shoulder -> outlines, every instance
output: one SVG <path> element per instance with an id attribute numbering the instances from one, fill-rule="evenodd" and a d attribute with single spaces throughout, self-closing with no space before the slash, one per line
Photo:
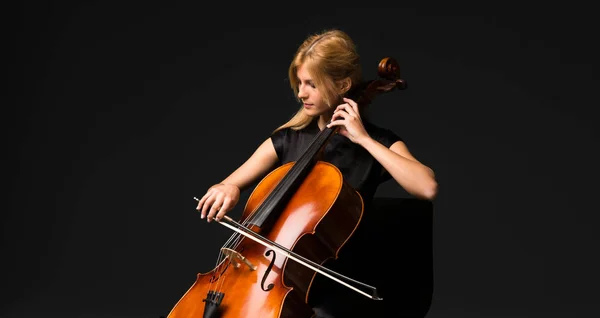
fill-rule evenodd
<path id="1" fill-rule="evenodd" d="M 270 138 L 272 142 L 278 156 L 280 158 L 282 157 L 285 147 L 285 145 L 288 141 L 290 128 L 282 128 L 284 129 L 279 129 L 270 134 Z"/>
<path id="2" fill-rule="evenodd" d="M 274 131 L 270 136 L 272 142 L 276 152 L 282 164 L 291 158 L 295 158 L 298 146 L 304 142 L 307 138 L 304 130 L 298 130 L 288 127 L 289 128 L 284 128 Z"/>
<path id="3" fill-rule="evenodd" d="M 367 121 L 364 124 L 366 130 L 373 139 L 383 144 L 388 148 L 398 141 L 405 141 L 398 134 L 391 129 L 383 127 Z"/>
<path id="4" fill-rule="evenodd" d="M 288 127 L 289 128 L 285 128 L 279 129 L 273 132 L 270 136 L 274 143 L 277 143 L 285 141 L 285 140 L 290 138 L 295 132 L 293 129 Z"/>
<path id="5" fill-rule="evenodd" d="M 313 121 L 305 127 L 300 129 L 291 128 L 293 127 L 282 128 L 275 131 L 271 134 L 271 138 L 280 140 L 298 137 L 304 135 L 311 135 L 315 133 L 315 129 L 318 129 L 316 125 L 316 121 Z"/>

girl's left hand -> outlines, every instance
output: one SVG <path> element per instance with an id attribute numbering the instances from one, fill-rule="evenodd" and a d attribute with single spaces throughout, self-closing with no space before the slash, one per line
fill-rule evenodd
<path id="1" fill-rule="evenodd" d="M 342 98 L 346 103 L 340 105 L 335 109 L 330 122 L 327 126 L 329 128 L 336 126 L 341 126 L 338 133 L 348 138 L 355 143 L 360 143 L 369 136 L 365 129 L 358 111 L 358 106 L 356 102 L 347 98 Z"/>

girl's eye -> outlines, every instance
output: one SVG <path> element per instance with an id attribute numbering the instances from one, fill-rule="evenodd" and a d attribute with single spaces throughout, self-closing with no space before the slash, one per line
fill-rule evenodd
<path id="1" fill-rule="evenodd" d="M 307 85 L 314 89 L 316 88 L 316 85 L 313 83 L 311 82 L 307 82 L 309 83 L 305 83 L 304 85 Z M 300 84 L 299 82 L 298 87 L 301 87 L 303 85 L 301 82 Z"/>

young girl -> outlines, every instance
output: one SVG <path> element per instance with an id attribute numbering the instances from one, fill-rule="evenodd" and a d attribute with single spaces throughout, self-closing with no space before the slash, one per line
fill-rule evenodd
<path id="1" fill-rule="evenodd" d="M 345 180 L 361 194 L 367 208 L 380 184 L 392 178 L 409 193 L 420 199 L 433 200 L 437 193 L 437 183 L 432 169 L 419 162 L 410 152 L 402 139 L 389 129 L 382 128 L 362 119 L 361 108 L 349 95 L 361 82 L 362 77 L 359 59 L 354 42 L 347 34 L 339 30 L 330 30 L 309 37 L 300 45 L 289 68 L 289 78 L 291 86 L 301 105 L 295 116 L 274 131 L 239 168 L 218 184 L 213 185 L 199 201 L 197 207 L 202 218 L 210 222 L 214 219 L 219 220 L 237 204 L 242 191 L 280 165 L 297 160 L 317 134 L 324 129 L 339 126 L 338 134 L 332 135 L 325 148 L 321 160 L 334 164 L 342 173 Z M 319 317 L 330 317 L 325 313 L 318 313 Z"/>

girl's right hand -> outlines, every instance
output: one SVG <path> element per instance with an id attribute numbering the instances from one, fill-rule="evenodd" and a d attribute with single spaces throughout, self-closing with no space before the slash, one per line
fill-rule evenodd
<path id="1" fill-rule="evenodd" d="M 201 212 L 201 217 L 203 220 L 206 216 L 208 222 L 210 222 L 214 219 L 219 220 L 238 203 L 240 195 L 240 190 L 237 186 L 229 184 L 216 184 L 209 188 L 206 194 L 198 202 L 197 210 Z"/>

